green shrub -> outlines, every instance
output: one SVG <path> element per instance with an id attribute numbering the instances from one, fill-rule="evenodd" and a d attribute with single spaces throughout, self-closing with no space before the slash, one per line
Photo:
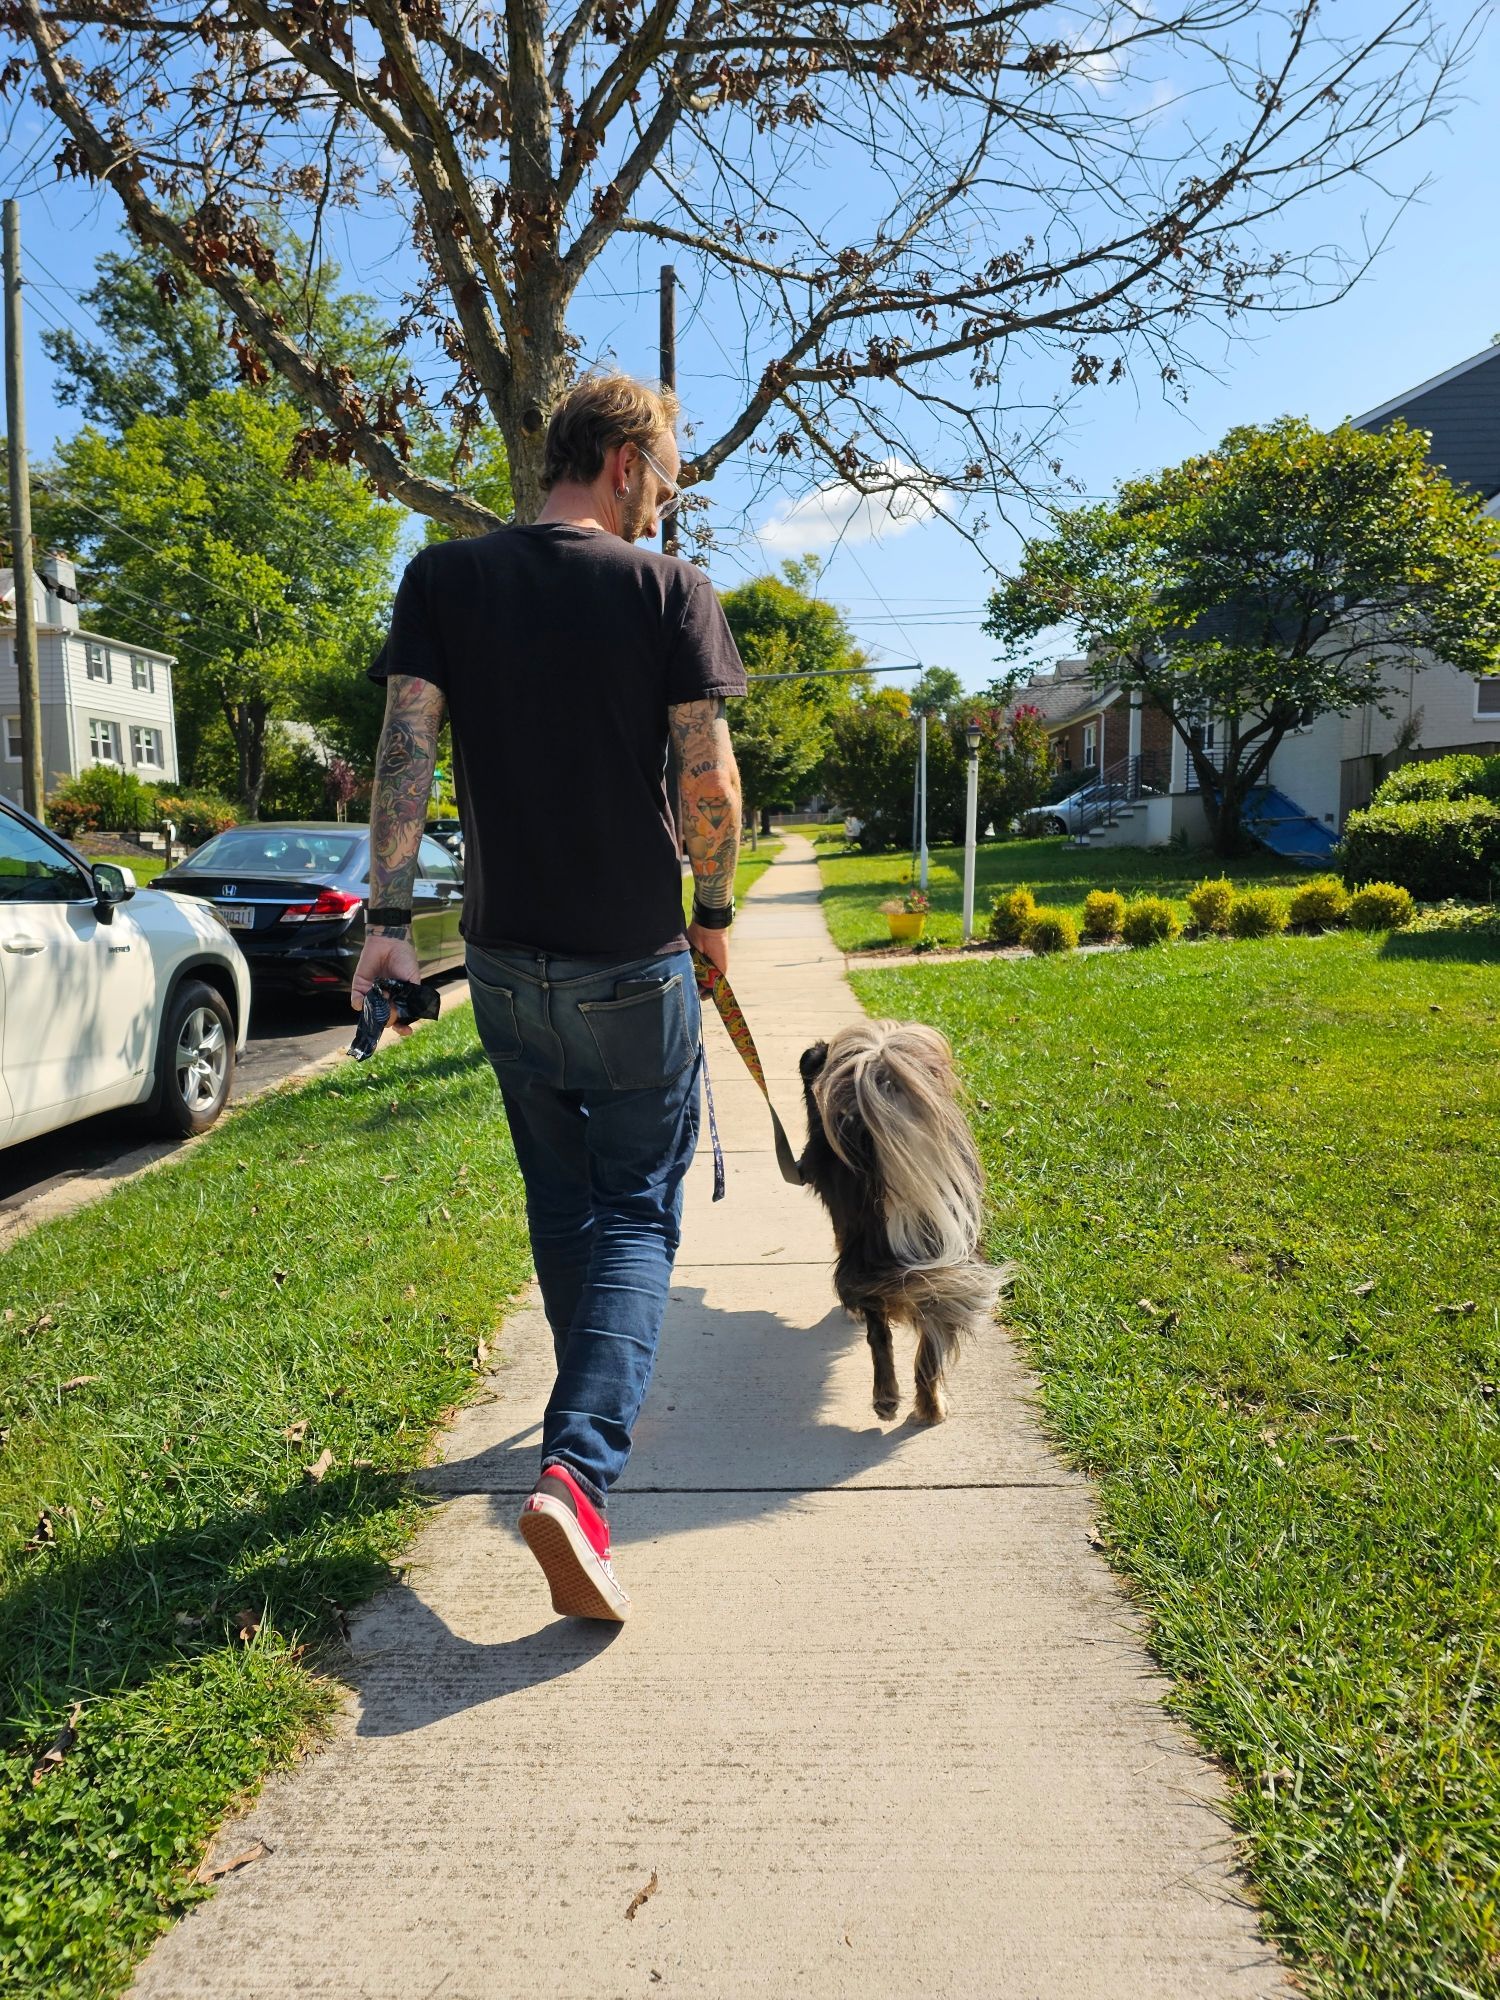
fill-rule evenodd
<path id="1" fill-rule="evenodd" d="M 1341 846 L 1342 875 L 1347 885 L 1375 879 L 1401 885 L 1413 896 L 1430 902 L 1455 897 L 1489 901 L 1500 884 L 1500 806 L 1480 796 L 1373 805 L 1348 817 Z"/>
<path id="2" fill-rule="evenodd" d="M 1482 757 L 1464 752 L 1444 757 L 1407 763 L 1387 776 L 1376 790 L 1372 802 L 1375 806 L 1479 797 L 1500 804 L 1500 756 Z"/>
<path id="3" fill-rule="evenodd" d="M 1228 930 L 1229 915 L 1235 892 L 1233 885 L 1226 877 L 1201 881 L 1186 897 L 1195 924 L 1200 931 L 1222 934 Z"/>
<path id="4" fill-rule="evenodd" d="M 1076 949 L 1078 942 L 1078 930 L 1071 916 L 1065 911 L 1047 907 L 1037 907 L 1022 932 L 1022 943 L 1040 956 Z"/>
<path id="5" fill-rule="evenodd" d="M 1026 926 L 1035 914 L 1037 907 L 1033 893 L 1029 888 L 1017 888 L 994 898 L 990 923 L 990 936 L 992 941 L 1003 946 L 1012 946 L 1021 943 Z"/>
<path id="6" fill-rule="evenodd" d="M 154 802 L 157 824 L 169 821 L 175 826 L 177 842 L 190 847 L 200 846 L 214 834 L 240 823 L 241 816 L 237 808 L 225 800 L 209 795 L 186 795 L 160 794 Z"/>
<path id="7" fill-rule="evenodd" d="M 152 796 L 136 775 L 99 763 L 60 784 L 47 803 L 48 820 L 67 837 L 75 837 L 73 829 L 136 832 L 153 823 Z"/>
<path id="8" fill-rule="evenodd" d="M 1414 914 L 1413 898 L 1403 886 L 1387 882 L 1372 882 L 1360 887 L 1349 900 L 1347 915 L 1350 925 L 1362 931 L 1381 931 L 1401 928 L 1410 922 Z"/>
<path id="9" fill-rule="evenodd" d="M 1126 906 L 1122 922 L 1122 932 L 1125 942 L 1133 948 L 1142 948 L 1161 942 L 1170 942 L 1180 934 L 1181 924 L 1171 904 L 1163 898 L 1146 896 L 1132 899 Z"/>
<path id="10" fill-rule="evenodd" d="M 1241 939 L 1275 936 L 1286 929 L 1288 913 L 1283 897 L 1273 889 L 1248 889 L 1235 895 L 1230 907 L 1228 924 L 1230 935 Z"/>
<path id="11" fill-rule="evenodd" d="M 1085 934 L 1094 942 L 1107 942 L 1119 937 L 1126 907 L 1124 897 L 1116 891 L 1095 890 L 1088 893 L 1084 903 L 1083 928 Z"/>
<path id="12" fill-rule="evenodd" d="M 1289 920 L 1296 925 L 1315 925 L 1328 928 L 1343 924 L 1349 899 L 1344 885 L 1337 877 L 1325 876 L 1312 880 L 1293 894 L 1288 911 Z"/>

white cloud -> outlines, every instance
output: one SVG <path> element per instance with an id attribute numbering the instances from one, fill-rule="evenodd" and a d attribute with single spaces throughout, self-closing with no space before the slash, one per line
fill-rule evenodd
<path id="1" fill-rule="evenodd" d="M 941 508 L 919 470 L 893 457 L 871 468 L 866 476 L 874 483 L 889 479 L 890 490 L 872 494 L 862 493 L 841 480 L 828 481 L 795 500 L 781 502 L 756 531 L 758 541 L 766 548 L 796 554 L 844 544 L 876 542 L 901 534 L 934 517 Z"/>

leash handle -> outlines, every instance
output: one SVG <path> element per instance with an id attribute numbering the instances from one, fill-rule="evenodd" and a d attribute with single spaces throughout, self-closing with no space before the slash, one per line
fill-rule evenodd
<path id="1" fill-rule="evenodd" d="M 765 1098 L 771 1118 L 777 1163 L 783 1179 L 793 1186 L 803 1186 L 800 1170 L 769 1092 L 762 1065 L 747 1022 L 726 975 L 695 947 L 691 948 L 695 977 L 700 996 L 711 997 L 733 1044 Z M 720 1198 L 723 1182 L 722 1167 L 710 1090 L 710 1125 L 715 1147 L 715 1199 Z M 707 1066 L 705 1057 L 705 1079 L 707 1083 Z"/>

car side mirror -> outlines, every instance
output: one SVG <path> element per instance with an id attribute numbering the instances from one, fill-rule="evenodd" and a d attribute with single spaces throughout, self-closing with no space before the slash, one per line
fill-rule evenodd
<path id="1" fill-rule="evenodd" d="M 111 923 L 115 906 L 129 900 L 136 894 L 137 886 L 133 873 L 128 867 L 106 862 L 93 864 L 92 874 L 96 892 L 95 911 L 97 918 L 104 923 Z"/>

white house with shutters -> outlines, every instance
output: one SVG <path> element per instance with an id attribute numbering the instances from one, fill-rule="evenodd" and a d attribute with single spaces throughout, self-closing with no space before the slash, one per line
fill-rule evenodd
<path id="1" fill-rule="evenodd" d="M 143 781 L 177 781 L 179 772 L 172 694 L 173 656 L 80 627 L 75 568 L 64 556 L 49 555 L 33 577 L 41 708 L 44 782 L 49 791 L 62 780 L 99 763 L 136 774 Z M 11 569 L 0 569 L 0 795 L 20 804 L 22 797 L 20 710 L 15 650 L 15 580 Z"/>

